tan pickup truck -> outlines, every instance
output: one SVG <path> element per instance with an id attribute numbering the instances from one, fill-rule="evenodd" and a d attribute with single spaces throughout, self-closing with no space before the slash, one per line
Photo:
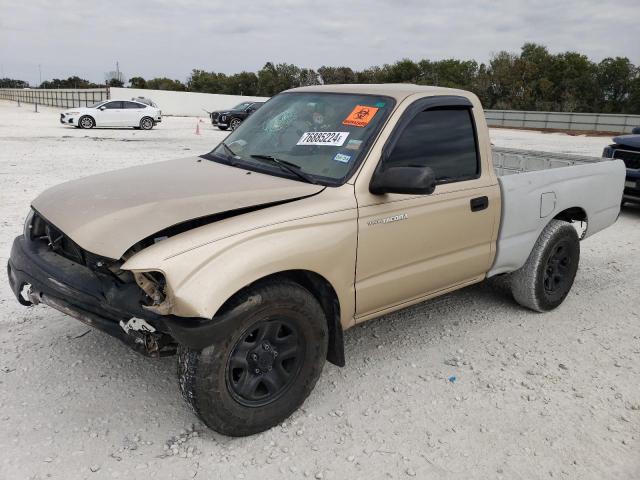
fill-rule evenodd
<path id="1" fill-rule="evenodd" d="M 338 85 L 300 88 L 277 94 L 207 155 L 125 169 L 72 181 L 47 190 L 34 200 L 22 235 L 15 239 L 8 266 L 9 280 L 17 299 L 25 305 L 44 303 L 117 337 L 147 356 L 178 354 L 179 384 L 186 401 L 210 428 L 235 437 L 262 431 L 283 421 L 305 401 L 319 377 L 325 360 L 344 366 L 343 331 L 356 324 L 500 274 L 510 274 L 515 301 L 540 313 L 558 307 L 568 295 L 578 268 L 580 240 L 614 223 L 618 215 L 626 172 L 622 161 L 492 149 L 482 108 L 476 96 L 462 90 L 403 85 Z"/>

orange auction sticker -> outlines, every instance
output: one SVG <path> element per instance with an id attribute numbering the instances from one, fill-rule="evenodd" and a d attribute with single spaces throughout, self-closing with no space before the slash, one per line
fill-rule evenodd
<path id="1" fill-rule="evenodd" d="M 369 124 L 379 109 L 380 108 L 360 105 L 357 105 L 349 115 L 342 123 L 344 125 L 349 125 L 359 127 L 364 127 Z"/>

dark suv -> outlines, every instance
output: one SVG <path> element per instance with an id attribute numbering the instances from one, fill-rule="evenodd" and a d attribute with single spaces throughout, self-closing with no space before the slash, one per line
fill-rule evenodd
<path id="1" fill-rule="evenodd" d="M 640 127 L 633 128 L 632 135 L 624 135 L 612 138 L 614 143 L 606 147 L 603 152 L 603 157 L 620 159 L 624 161 L 627 169 L 627 174 L 625 182 L 625 187 L 622 202 L 627 202 L 640 203 Z"/>
<path id="2" fill-rule="evenodd" d="M 229 128 L 234 131 L 242 122 L 244 120 L 264 104 L 264 102 L 243 102 L 228 110 L 211 112 L 210 116 L 212 124 L 222 130 L 226 130 Z"/>

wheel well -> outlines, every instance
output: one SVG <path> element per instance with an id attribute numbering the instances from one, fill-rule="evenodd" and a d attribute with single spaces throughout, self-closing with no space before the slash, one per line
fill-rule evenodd
<path id="1" fill-rule="evenodd" d="M 587 216 L 585 210 L 580 207 L 573 207 L 564 210 L 556 215 L 553 219 L 563 220 L 568 222 L 575 221 L 582 221 L 587 222 Z"/>
<path id="2" fill-rule="evenodd" d="M 567 209 L 566 209 L 556 215 L 554 219 L 565 221 L 571 223 L 578 221 L 579 222 L 584 222 L 584 225 L 581 225 L 578 229 L 578 234 L 581 241 L 586 236 L 588 227 L 588 218 L 585 210 L 580 207 L 572 207 Z"/>
<path id="3" fill-rule="evenodd" d="M 332 363 L 341 367 L 345 365 L 343 333 L 340 317 L 340 307 L 337 295 L 331 284 L 323 277 L 317 273 L 306 270 L 289 270 L 270 275 L 257 280 L 242 289 L 250 288 L 258 282 L 271 281 L 279 279 L 284 279 L 295 282 L 309 291 L 319 302 L 325 314 L 329 334 L 328 345 L 327 360 Z M 224 311 L 238 293 L 236 293 L 220 307 L 220 311 Z"/>

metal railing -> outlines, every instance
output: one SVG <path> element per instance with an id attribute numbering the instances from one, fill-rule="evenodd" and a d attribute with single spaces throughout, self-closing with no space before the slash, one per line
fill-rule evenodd
<path id="1" fill-rule="evenodd" d="M 640 126 L 640 115 L 609 114 L 601 113 L 574 113 L 503 110 L 485 110 L 486 123 L 491 127 L 504 127 L 538 129 L 550 129 L 580 131 L 588 131 L 622 133 L 631 133 L 632 128 Z"/>
<path id="2" fill-rule="evenodd" d="M 40 105 L 69 108 L 87 106 L 94 103 L 109 99 L 109 87 L 103 88 L 79 89 L 22 89 L 0 88 L 0 99 Z"/>

